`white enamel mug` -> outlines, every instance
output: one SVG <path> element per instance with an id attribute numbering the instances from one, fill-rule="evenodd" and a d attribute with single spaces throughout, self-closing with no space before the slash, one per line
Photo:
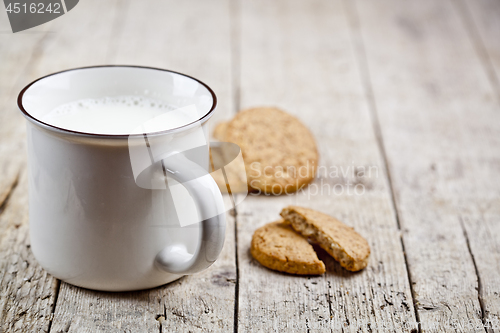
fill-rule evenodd
<path id="1" fill-rule="evenodd" d="M 137 290 L 155 287 L 172 281 L 184 275 L 198 272 L 210 266 L 217 258 L 223 246 L 225 231 L 225 210 L 221 193 L 209 173 L 208 121 L 216 107 L 216 96 L 207 85 L 189 76 L 161 69 L 131 66 L 98 66 L 69 70 L 49 75 L 35 81 L 24 88 L 18 96 L 18 106 L 27 120 L 30 237 L 32 250 L 38 262 L 52 275 L 71 284 L 92 289 L 111 291 Z M 83 133 L 50 125 L 42 121 L 42 117 L 59 105 L 86 98 L 100 98 L 121 95 L 147 95 L 174 105 L 180 109 L 186 108 L 197 112 L 196 119 L 181 126 L 162 131 L 118 135 Z M 194 156 L 174 155 L 192 147 L 198 147 Z M 154 184 L 166 180 L 177 184 L 174 190 Z M 141 149 L 150 153 L 150 166 L 139 157 Z M 183 224 L 181 218 L 194 220 Z"/>

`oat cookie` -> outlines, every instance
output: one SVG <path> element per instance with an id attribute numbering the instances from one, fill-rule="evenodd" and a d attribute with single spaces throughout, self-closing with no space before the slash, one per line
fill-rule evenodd
<path id="1" fill-rule="evenodd" d="M 226 126 L 223 140 L 238 144 L 242 150 L 246 168 L 248 184 L 253 190 L 276 195 L 295 192 L 313 180 L 318 161 L 318 153 L 315 141 L 309 130 L 296 118 L 279 109 L 272 107 L 256 107 L 239 112 Z"/>
<path id="2" fill-rule="evenodd" d="M 291 225 L 295 231 L 308 238 L 313 242 L 318 244 L 335 259 L 346 269 L 352 271 L 357 271 L 366 267 L 368 263 L 368 258 L 370 254 L 370 248 L 368 242 L 352 228 L 330 216 L 310 209 L 294 206 L 290 206 L 283 209 L 280 215 L 285 219 L 286 223 Z"/>
<path id="3" fill-rule="evenodd" d="M 325 266 L 323 262 L 319 260 L 313 248 L 306 239 L 299 235 L 289 226 L 282 220 L 270 223 L 256 230 L 253 236 L 251 244 L 251 255 L 264 266 L 271 269 L 293 274 L 306 275 L 319 275 L 325 273 Z"/>

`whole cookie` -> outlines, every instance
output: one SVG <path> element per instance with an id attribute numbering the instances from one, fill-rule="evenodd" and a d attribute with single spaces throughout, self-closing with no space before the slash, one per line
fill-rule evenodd
<path id="1" fill-rule="evenodd" d="M 319 260 L 313 248 L 306 239 L 299 235 L 289 226 L 280 221 L 270 223 L 256 230 L 253 236 L 251 244 L 251 255 L 264 266 L 271 269 L 293 274 L 306 275 L 317 275 L 325 273 L 325 266 L 323 262 Z"/>
<path id="2" fill-rule="evenodd" d="M 249 188 L 254 190 L 276 195 L 292 193 L 309 183 L 313 179 L 318 161 L 318 153 L 315 141 L 309 130 L 296 118 L 279 109 L 271 107 L 259 107 L 245 110 L 240 112 L 225 126 L 224 139 L 239 145 L 242 151 L 246 169 Z"/>
<path id="3" fill-rule="evenodd" d="M 367 241 L 351 227 L 328 215 L 306 208 L 294 206 L 290 206 L 283 209 L 280 214 L 284 218 L 286 223 L 291 225 L 293 229 L 320 246 L 326 251 L 346 269 L 352 271 L 359 271 L 367 266 L 370 253 L 370 248 Z"/>

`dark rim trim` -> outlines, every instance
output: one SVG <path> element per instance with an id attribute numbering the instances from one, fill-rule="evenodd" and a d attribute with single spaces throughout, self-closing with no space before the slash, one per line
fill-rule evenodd
<path id="1" fill-rule="evenodd" d="M 203 82 L 191 76 L 181 73 L 169 70 L 153 67 L 130 65 L 101 65 L 97 66 L 92 66 L 73 68 L 49 74 L 35 80 L 30 83 L 22 89 L 18 96 L 17 103 L 19 108 L 26 118 L 32 122 L 50 130 L 66 133 L 92 137 L 107 138 L 125 138 L 139 136 L 143 136 L 143 134 L 133 134 L 129 135 L 115 134 L 99 134 L 75 131 L 55 126 L 44 122 L 34 117 L 25 110 L 22 101 L 25 92 L 35 83 L 49 77 L 71 71 L 98 68 L 134 68 L 154 70 L 178 74 L 196 81 L 206 88 L 210 93 L 213 99 L 212 106 L 208 112 L 202 117 L 196 121 L 190 123 L 176 128 L 157 132 L 147 133 L 147 136 L 164 134 L 176 132 L 182 129 L 186 129 L 199 122 L 204 122 L 209 119 L 216 108 L 217 104 L 217 98 L 213 90 Z"/>

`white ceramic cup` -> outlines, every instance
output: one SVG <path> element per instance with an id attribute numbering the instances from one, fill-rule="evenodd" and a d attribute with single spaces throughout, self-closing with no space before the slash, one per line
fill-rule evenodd
<path id="1" fill-rule="evenodd" d="M 71 284 L 92 289 L 111 291 L 137 290 L 155 287 L 172 281 L 183 275 L 195 273 L 209 267 L 217 258 L 223 246 L 225 231 L 225 216 L 222 195 L 210 175 L 200 176 L 208 167 L 208 120 L 216 108 L 216 96 L 207 85 L 186 75 L 160 69 L 131 66 L 99 66 L 74 69 L 49 75 L 35 81 L 24 88 L 18 96 L 18 106 L 27 119 L 30 236 L 32 250 L 39 263 L 52 275 Z M 196 107 L 199 118 L 180 127 L 153 133 L 126 135 L 114 135 L 83 133 L 53 126 L 42 121 L 43 116 L 59 105 L 86 98 L 99 98 L 120 95 L 146 95 L 182 107 Z M 169 170 L 168 177 L 183 188 L 173 191 L 156 187 L 138 186 L 140 174 L 158 178 L 166 177 L 165 170 Z M 161 147 L 151 156 L 151 163 L 165 172 L 161 175 L 142 161 L 135 163 L 132 150 L 145 147 L 145 138 L 148 148 Z M 200 138 L 205 144 L 191 144 L 198 147 L 197 155 L 187 158 L 181 154 L 166 159 Z M 194 214 L 201 222 L 181 226 L 179 215 Z"/>

